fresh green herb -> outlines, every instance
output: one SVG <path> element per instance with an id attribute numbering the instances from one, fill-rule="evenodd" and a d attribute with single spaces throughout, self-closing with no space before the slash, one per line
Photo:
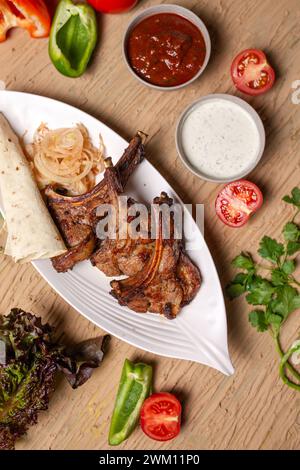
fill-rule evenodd
<path id="1" fill-rule="evenodd" d="M 264 236 L 260 242 L 260 248 L 258 252 L 261 257 L 266 259 L 273 263 L 278 263 L 281 257 L 284 253 L 284 245 L 281 243 L 279 243 L 275 240 L 267 236 Z"/>
<path id="2" fill-rule="evenodd" d="M 283 197 L 283 201 L 284 201 L 287 203 L 292 204 L 299 209 L 300 209 L 300 188 L 296 187 L 292 190 L 291 195 L 292 196 L 288 196 L 288 195 Z"/>
<path id="3" fill-rule="evenodd" d="M 287 254 L 290 256 L 296 253 L 296 252 L 300 251 L 300 242 L 295 242 L 289 241 L 287 245 Z"/>
<path id="4" fill-rule="evenodd" d="M 300 227 L 297 218 L 300 212 L 300 187 L 292 190 L 291 195 L 283 196 L 283 201 L 294 206 L 295 213 L 291 221 L 287 222 L 283 228 L 282 233 L 283 243 L 265 235 L 260 242 L 258 253 L 265 261 L 261 263 L 256 262 L 250 253 L 243 252 L 232 261 L 233 266 L 243 270 L 237 274 L 226 288 L 227 294 L 232 300 L 245 293 L 248 304 L 259 307 L 249 313 L 249 322 L 259 332 L 269 331 L 274 339 L 277 350 L 280 356 L 280 363 L 279 374 L 284 383 L 296 390 L 300 391 L 300 374 L 291 360 L 296 354 L 300 354 L 300 339 L 296 340 L 286 353 L 282 349 L 280 340 L 283 326 L 290 314 L 300 308 L 300 295 L 299 291 L 300 281 L 294 276 L 297 266 L 297 255 L 300 251 Z"/>
<path id="5" fill-rule="evenodd" d="M 249 253 L 245 253 L 243 252 L 235 258 L 232 263 L 235 267 L 247 270 L 248 272 L 250 271 L 254 271 L 255 269 L 254 261 Z"/>
<path id="6" fill-rule="evenodd" d="M 260 332 L 266 331 L 268 328 L 268 323 L 266 319 L 266 315 L 264 311 L 262 310 L 256 310 L 249 313 L 249 321 L 253 327 L 254 327 Z"/>
<path id="7" fill-rule="evenodd" d="M 297 225 L 293 222 L 288 222 L 285 226 L 283 230 L 283 234 L 286 241 L 290 241 L 295 242 L 299 239 L 300 231 Z"/>

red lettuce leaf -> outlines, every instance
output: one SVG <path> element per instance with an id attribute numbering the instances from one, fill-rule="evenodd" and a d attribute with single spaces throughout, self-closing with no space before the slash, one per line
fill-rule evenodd
<path id="1" fill-rule="evenodd" d="M 26 432 L 29 426 L 37 422 L 38 412 L 48 408 L 49 400 L 54 390 L 56 371 L 62 372 L 74 389 L 87 381 L 92 374 L 93 369 L 99 366 L 102 360 L 109 341 L 109 336 L 100 337 L 84 341 L 70 348 L 64 346 L 55 342 L 53 338 L 53 328 L 48 324 L 42 324 L 41 319 L 20 309 L 12 309 L 9 315 L 0 318 L 0 339 L 5 345 L 6 354 L 5 363 L 0 365 L 0 449 L 14 449 L 16 440 Z"/>

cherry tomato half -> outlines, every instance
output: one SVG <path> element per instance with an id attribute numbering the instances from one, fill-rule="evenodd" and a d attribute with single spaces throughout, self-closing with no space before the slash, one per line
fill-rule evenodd
<path id="1" fill-rule="evenodd" d="M 141 426 L 144 433 L 151 438 L 158 441 L 166 441 L 174 438 L 180 433 L 181 413 L 181 405 L 178 399 L 173 394 L 165 392 L 155 393 L 145 400 L 141 410 Z"/>
<path id="2" fill-rule="evenodd" d="M 241 91 L 252 96 L 259 95 L 266 92 L 273 86 L 275 79 L 275 72 L 268 62 L 266 56 L 263 51 L 255 49 L 248 49 L 238 54 L 234 60 L 231 67 L 231 73 L 232 79 L 236 87 Z"/>
<path id="3" fill-rule="evenodd" d="M 89 3 L 98 11 L 104 13 L 118 13 L 126 11 L 132 8 L 137 4 L 138 0 L 88 0 Z"/>
<path id="4" fill-rule="evenodd" d="M 217 197 L 215 205 L 217 215 L 226 225 L 237 228 L 243 226 L 248 220 L 252 213 L 256 212 L 261 206 L 263 202 L 263 196 L 259 188 L 252 182 L 245 180 L 240 180 L 228 184 L 221 190 Z"/>

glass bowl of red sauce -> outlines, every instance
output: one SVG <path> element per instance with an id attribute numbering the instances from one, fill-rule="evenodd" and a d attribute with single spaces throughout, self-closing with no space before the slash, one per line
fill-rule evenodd
<path id="1" fill-rule="evenodd" d="M 199 17 L 191 11 L 181 6 L 169 4 L 164 4 L 151 7 L 141 12 L 134 17 L 128 26 L 123 41 L 123 53 L 126 64 L 133 75 L 142 83 L 158 90 L 175 90 L 185 87 L 197 79 L 204 71 L 209 61 L 211 50 L 211 43 L 209 34 L 205 25 Z"/>

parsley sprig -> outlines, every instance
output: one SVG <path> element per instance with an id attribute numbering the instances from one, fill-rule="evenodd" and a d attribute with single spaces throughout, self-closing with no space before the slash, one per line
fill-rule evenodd
<path id="1" fill-rule="evenodd" d="M 249 323 L 260 332 L 269 331 L 274 339 L 277 350 L 280 356 L 280 362 L 279 373 L 284 383 L 300 392 L 300 373 L 290 361 L 291 357 L 300 354 L 300 341 L 296 341 L 285 353 L 282 349 L 280 339 L 282 328 L 289 315 L 300 307 L 300 295 L 299 291 L 300 283 L 294 274 L 297 266 L 297 257 L 300 253 L 300 226 L 297 222 L 300 211 L 300 187 L 292 190 L 291 195 L 283 197 L 283 201 L 293 206 L 295 210 L 292 220 L 285 224 L 282 231 L 283 243 L 265 235 L 260 242 L 258 253 L 264 262 L 258 264 L 249 252 L 243 252 L 232 261 L 233 266 L 241 270 L 226 288 L 227 294 L 232 300 L 245 293 L 248 304 L 254 307 L 249 314 Z M 291 373 L 287 376 L 287 369 Z"/>

